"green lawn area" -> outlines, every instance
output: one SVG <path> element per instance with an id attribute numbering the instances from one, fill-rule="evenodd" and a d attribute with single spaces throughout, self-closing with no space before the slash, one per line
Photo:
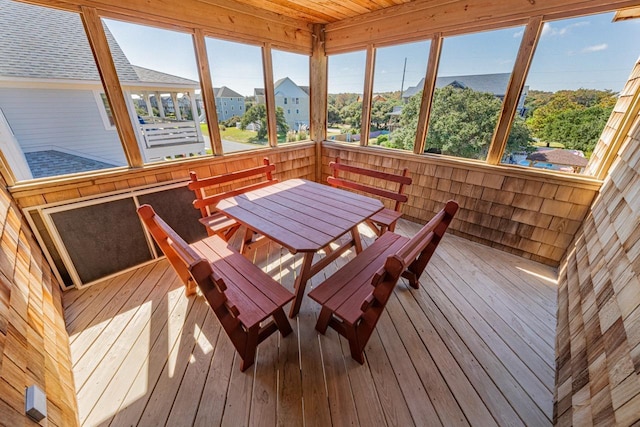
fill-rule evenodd
<path id="1" fill-rule="evenodd" d="M 565 147 L 563 144 L 555 142 L 552 142 L 549 144 L 550 148 L 559 148 L 564 149 Z M 547 143 L 538 141 L 539 142 L 534 142 L 533 145 L 537 147 L 546 147 L 547 145 Z"/>
<path id="2" fill-rule="evenodd" d="M 243 130 L 233 127 L 228 127 L 224 129 L 220 129 L 221 138 L 226 140 L 231 141 L 242 143 L 257 144 L 261 143 L 256 141 L 257 133 L 256 131 Z M 286 134 L 279 132 L 278 135 L 278 142 L 281 143 L 286 142 Z M 208 125 L 201 122 L 200 126 L 203 134 L 208 135 Z"/>

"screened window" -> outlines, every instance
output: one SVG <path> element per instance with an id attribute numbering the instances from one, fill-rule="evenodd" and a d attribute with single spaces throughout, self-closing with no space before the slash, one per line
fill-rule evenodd
<path id="1" fill-rule="evenodd" d="M 0 32 L 5 43 L 0 42 L 0 139 L 3 153 L 17 180 L 21 181 L 126 166 L 127 162 L 118 133 L 113 126 L 113 117 L 110 109 L 101 96 L 105 92 L 79 14 L 12 1 L 4 1 L 0 14 Z"/>
<path id="2" fill-rule="evenodd" d="M 287 142 L 309 140 L 310 110 L 309 83 L 309 56 L 276 50 L 272 50 L 272 56 L 275 100 L 277 111 L 276 117 L 279 124 L 279 141 L 281 141 L 281 131 L 286 128 L 284 135 Z M 298 109 L 284 108 L 285 105 L 289 106 L 297 104 Z"/>
<path id="3" fill-rule="evenodd" d="M 429 52 L 430 41 L 412 43 L 381 48 L 377 49 L 375 63 L 369 141 L 369 145 L 379 145 L 384 147 L 413 150 L 421 98 Z"/>
<path id="4" fill-rule="evenodd" d="M 638 50 L 629 48 L 629 40 L 640 40 L 640 25 L 635 21 L 612 22 L 613 12 L 545 23 L 527 78 L 516 118 L 513 124 L 502 162 L 509 164 L 574 173 L 583 172 L 617 100 L 618 94 L 625 84 L 638 56 Z"/>
<path id="5" fill-rule="evenodd" d="M 425 147 L 425 151 L 460 157 L 485 160 L 493 135 L 519 47 L 524 28 L 519 27 L 444 38 L 432 105 Z"/>
<path id="6" fill-rule="evenodd" d="M 207 52 L 215 95 L 216 106 L 226 102 L 234 103 L 243 114 L 237 114 L 232 110 L 226 109 L 218 115 L 218 124 L 222 141 L 222 146 L 225 153 L 268 147 L 268 136 L 266 103 L 264 93 L 264 83 L 261 47 L 246 44 L 226 41 L 207 37 L 206 42 Z M 252 104 L 245 109 L 245 102 L 249 99 L 253 99 Z"/>
<path id="7" fill-rule="evenodd" d="M 363 95 L 366 57 L 366 51 L 359 51 L 349 53 L 328 56 L 328 96 L 327 139 L 350 142 L 359 142 L 362 116 L 362 99 Z"/>
<path id="8" fill-rule="evenodd" d="M 192 38 L 189 34 L 108 19 L 103 19 L 103 25 L 109 41 L 118 76 L 122 86 L 133 125 L 144 161 L 153 162 L 203 155 L 210 149 L 206 128 L 200 121 L 196 98 L 200 96 L 200 87 Z"/>

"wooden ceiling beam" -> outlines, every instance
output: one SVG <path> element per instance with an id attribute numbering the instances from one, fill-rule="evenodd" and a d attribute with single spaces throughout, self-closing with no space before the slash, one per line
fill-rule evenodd
<path id="1" fill-rule="evenodd" d="M 548 0 L 541 2 L 518 1 L 514 2 L 497 2 L 493 0 L 479 0 L 472 2 L 461 0 L 417 0 L 412 2 L 372 12 L 326 25 L 326 52 L 330 54 L 361 48 L 373 43 L 426 39 L 441 31 L 445 36 L 450 32 L 461 33 L 470 32 L 479 28 L 488 29 L 515 25 L 533 16 L 542 16 L 546 20 L 609 11 L 627 7 L 637 6 L 638 0 Z"/>
<path id="2" fill-rule="evenodd" d="M 199 28 L 209 35 L 252 41 L 256 43 L 271 42 L 275 45 L 310 54 L 312 43 L 312 26 L 307 22 L 286 17 L 273 12 L 237 2 L 212 0 L 188 0 L 177 2 L 169 2 L 158 0 L 128 0 L 124 3 L 120 0 L 25 0 L 28 3 L 68 10 L 76 10 L 80 7 L 88 7 L 95 8 L 101 16 L 117 16 L 121 19 L 174 29 L 181 28 L 192 33 L 194 28 Z M 231 6 L 241 8 L 238 10 L 232 9 Z"/>

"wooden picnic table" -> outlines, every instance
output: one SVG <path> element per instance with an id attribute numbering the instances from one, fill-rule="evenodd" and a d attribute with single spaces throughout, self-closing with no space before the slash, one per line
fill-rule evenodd
<path id="1" fill-rule="evenodd" d="M 379 200 L 302 179 L 292 179 L 221 200 L 216 207 L 222 213 L 288 249 L 292 253 L 303 253 L 303 263 L 295 283 L 295 298 L 288 315 L 293 318 L 299 312 L 307 281 L 347 250 L 354 246 L 359 254 L 362 248 L 357 225 L 381 210 L 384 206 Z M 331 249 L 330 245 L 348 232 L 352 238 L 335 249 Z M 314 255 L 324 248 L 326 255 L 313 264 Z"/>

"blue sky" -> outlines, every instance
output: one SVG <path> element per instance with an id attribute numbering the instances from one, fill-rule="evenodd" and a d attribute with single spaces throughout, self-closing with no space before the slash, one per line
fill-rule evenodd
<path id="1" fill-rule="evenodd" d="M 546 23 L 526 83 L 532 89 L 551 91 L 584 88 L 621 90 L 640 54 L 640 20 L 635 20 L 612 23 L 613 12 Z M 111 20 L 105 21 L 128 58 L 133 64 L 196 80 L 198 76 L 191 35 Z M 499 30 L 445 38 L 440 62 L 439 76 L 511 72 L 523 32 L 523 26 Z M 260 47 L 207 38 L 207 47 L 214 87 L 225 85 L 245 96 L 253 94 L 253 88 L 264 86 Z M 415 85 L 424 76 L 429 50 L 429 41 L 423 41 L 378 49 L 374 81 L 374 92 L 401 90 L 404 59 L 407 58 L 404 88 Z M 364 50 L 329 57 L 329 93 L 350 92 L 363 93 L 365 55 Z M 274 80 L 287 76 L 300 85 L 308 85 L 309 73 L 307 56 L 280 51 L 273 51 Z"/>

